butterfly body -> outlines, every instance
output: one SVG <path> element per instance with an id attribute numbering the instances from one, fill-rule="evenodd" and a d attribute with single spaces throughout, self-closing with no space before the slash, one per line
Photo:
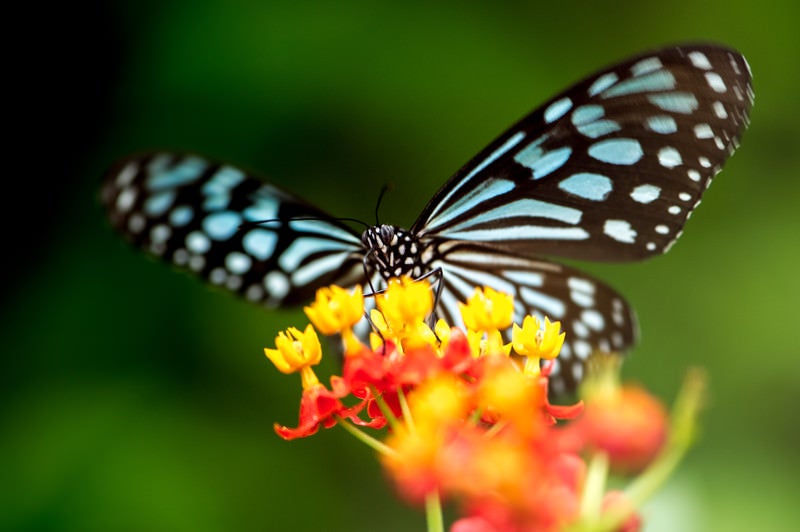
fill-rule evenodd
<path id="1" fill-rule="evenodd" d="M 426 252 L 424 247 L 416 236 L 409 231 L 396 226 L 383 224 L 367 228 L 362 234 L 361 240 L 364 246 L 365 270 L 369 272 L 376 272 L 385 280 L 406 275 L 418 279 L 429 272 L 430 254 Z M 372 277 L 367 273 L 366 278 Z"/>
<path id="2" fill-rule="evenodd" d="M 493 141 L 441 187 L 409 230 L 391 225 L 378 225 L 359 232 L 294 195 L 254 177 L 232 165 L 216 163 L 193 154 L 156 153 L 126 158 L 110 170 L 101 194 L 113 225 L 136 245 L 210 281 L 267 306 L 307 304 L 319 287 L 329 284 L 368 286 L 378 289 L 389 278 L 404 274 L 441 283 L 436 312 L 454 324 L 460 323 L 458 305 L 478 286 L 488 286 L 515 296 L 515 320 L 531 313 L 560 321 L 568 336 L 550 386 L 557 393 L 570 390 L 581 380 L 586 362 L 593 353 L 623 353 L 636 342 L 636 317 L 625 299 L 609 286 L 577 270 L 542 257 L 555 256 L 580 260 L 635 261 L 663 253 L 674 243 L 707 187 L 736 148 L 747 123 L 753 96 L 748 65 L 738 52 L 711 44 L 669 47 L 634 57 L 593 74 L 537 108 Z"/>

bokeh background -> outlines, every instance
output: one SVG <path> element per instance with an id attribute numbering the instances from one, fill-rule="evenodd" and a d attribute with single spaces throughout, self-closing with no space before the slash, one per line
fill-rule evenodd
<path id="1" fill-rule="evenodd" d="M 13 19 L 27 35 L 9 50 L 21 67 L 6 83 L 15 93 L 6 106 L 26 116 L 21 126 L 5 124 L 20 145 L 6 148 L 6 160 L 24 165 L 4 175 L 4 234 L 0 443 L 0 528 L 12 530 L 398 530 L 422 530 L 424 516 L 396 501 L 371 453 L 339 429 L 290 444 L 273 435 L 272 422 L 294 423 L 299 379 L 279 375 L 261 354 L 279 328 L 306 322 L 300 311 L 264 311 L 208 287 L 128 248 L 108 227 L 96 199 L 101 174 L 117 157 L 155 147 L 190 150 L 250 168 L 335 214 L 370 220 L 381 185 L 395 183 L 382 208 L 383 221 L 409 226 L 428 198 L 460 165 L 531 108 L 600 66 L 651 47 L 687 40 L 714 40 L 741 49 L 753 66 L 756 104 L 742 147 L 718 178 L 671 253 L 642 264 L 579 265 L 617 287 L 638 309 L 643 336 L 624 371 L 670 402 L 688 366 L 706 367 L 712 389 L 700 439 L 675 477 L 646 510 L 647 531 L 796 530 L 798 523 L 800 332 L 798 325 L 800 234 L 800 127 L 798 3 L 794 2 L 498 2 L 239 2 L 195 1 L 136 1 L 58 6 Z"/>

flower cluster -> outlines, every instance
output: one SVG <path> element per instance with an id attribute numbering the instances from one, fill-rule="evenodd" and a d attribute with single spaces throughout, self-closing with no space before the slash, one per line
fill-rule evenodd
<path id="1" fill-rule="evenodd" d="M 323 288 L 305 312 L 312 323 L 302 331 L 292 328 L 276 337 L 275 349 L 265 349 L 266 355 L 283 373 L 300 372 L 303 390 L 297 428 L 275 425 L 276 432 L 286 440 L 313 435 L 321 427 L 341 426 L 378 451 L 382 464 L 404 499 L 427 506 L 429 530 L 442 530 L 440 499 L 459 501 L 465 515 L 451 526 L 454 532 L 549 531 L 571 527 L 582 530 L 638 530 L 635 509 L 641 502 L 621 492 L 605 492 L 605 479 L 608 468 L 635 473 L 657 462 L 667 438 L 667 416 L 661 405 L 644 391 L 615 385 L 615 372 L 602 372 L 586 401 L 567 406 L 550 404 L 547 387 L 551 364 L 565 340 L 559 323 L 530 316 L 512 327 L 513 300 L 489 288 L 479 289 L 460 308 L 466 331 L 441 321 L 429 324 L 434 302 L 429 283 L 403 278 L 391 280 L 384 292 L 375 296 L 375 308 L 368 314 L 373 330 L 367 347 L 352 330 L 364 316 L 364 297 L 360 289 L 350 292 L 337 287 Z M 331 377 L 329 387 L 320 382 L 312 367 L 320 362 L 321 349 L 315 328 L 326 335 L 341 334 L 344 353 L 343 373 Z M 387 428 L 383 441 L 364 431 Z"/>

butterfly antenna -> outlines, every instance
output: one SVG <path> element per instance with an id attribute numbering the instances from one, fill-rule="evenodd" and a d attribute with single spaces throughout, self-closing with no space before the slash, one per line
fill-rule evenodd
<path id="1" fill-rule="evenodd" d="M 377 200 L 375 208 L 375 224 L 380 225 L 379 209 L 383 199 L 386 193 L 391 189 L 393 189 L 393 185 L 389 184 L 384 184 L 382 187 Z"/>
<path id="2" fill-rule="evenodd" d="M 280 224 L 289 221 L 328 221 L 333 220 L 343 222 L 351 222 L 359 224 L 366 228 L 370 227 L 369 224 L 359 219 L 346 217 L 292 217 L 294 218 L 284 219 L 277 218 L 242 222 L 239 227 L 240 231 L 250 227 L 274 223 Z"/>

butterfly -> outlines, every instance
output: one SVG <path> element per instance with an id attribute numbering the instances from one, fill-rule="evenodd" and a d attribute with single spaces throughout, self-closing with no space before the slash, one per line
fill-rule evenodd
<path id="1" fill-rule="evenodd" d="M 477 286 L 486 286 L 514 295 L 516 321 L 528 314 L 559 320 L 568 337 L 551 376 L 551 390 L 557 394 L 572 391 L 582 378 L 592 353 L 623 353 L 635 343 L 637 332 L 635 315 L 626 300 L 611 287 L 571 267 L 543 258 L 551 256 L 594 261 L 637 261 L 666 252 L 682 232 L 682 228 L 712 180 L 737 147 L 747 125 L 753 98 L 749 65 L 737 51 L 714 45 L 689 45 L 664 48 L 633 57 L 591 75 L 545 103 L 508 129 L 451 177 L 430 200 L 410 229 L 378 224 L 359 231 L 296 196 L 228 164 L 210 161 L 195 154 L 153 153 L 125 158 L 108 171 L 101 194 L 112 224 L 134 244 L 247 299 L 273 307 L 308 303 L 318 288 L 329 284 L 376 287 L 397 276 L 428 277 L 439 286 L 436 313 L 456 325 L 461 322 L 457 302 L 465 300 Z"/>

